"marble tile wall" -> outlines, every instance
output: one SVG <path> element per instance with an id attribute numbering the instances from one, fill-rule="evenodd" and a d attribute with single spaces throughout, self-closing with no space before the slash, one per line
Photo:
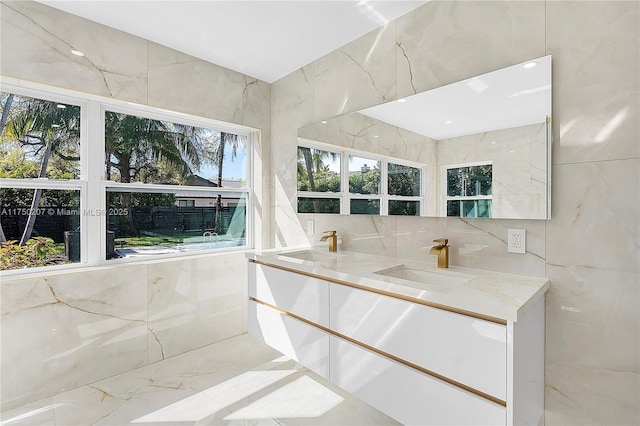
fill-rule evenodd
<path id="1" fill-rule="evenodd" d="M 546 361 L 546 425 L 589 424 L 640 424 L 640 222 L 640 216 L 639 41 L 640 3 L 623 1 L 433 1 L 272 84 L 272 134 L 278 145 L 278 155 L 273 157 L 274 246 L 317 244 L 319 235 L 306 235 L 306 220 L 315 220 L 316 230 L 338 229 L 344 249 L 425 259 L 432 238 L 446 236 L 451 240 L 453 264 L 550 278 L 551 288 L 547 296 Z M 548 221 L 378 217 L 295 214 L 295 129 L 331 117 L 435 87 L 548 54 L 553 55 L 553 118 L 552 219 Z M 527 253 L 522 255 L 506 253 L 506 229 L 522 228 L 527 230 Z M 364 60 L 381 56 L 395 50 L 395 61 Z M 395 31 L 395 39 L 386 35 Z"/>
<path id="2" fill-rule="evenodd" d="M 246 273 L 243 252 L 127 266 L 120 266 L 45 275 L 3 278 L 0 286 L 2 315 L 0 333 L 2 337 L 0 373 L 2 410 L 104 378 L 239 334 L 245 330 Z M 270 84 L 197 59 L 136 37 L 30 1 L 4 1 L 0 2 L 0 75 L 153 106 L 249 126 L 259 130 L 261 138 L 254 137 L 254 171 L 256 248 L 270 243 L 270 129 L 271 125 Z M 71 55 L 71 48 L 84 51 L 84 59 Z"/>
<path id="3" fill-rule="evenodd" d="M 246 262 L 242 253 L 235 253 L 116 267 L 109 267 L 46 275 L 3 278 L 1 288 L 1 314 L 0 333 L 2 337 L 0 375 L 2 386 L 1 411 L 164 359 L 245 332 Z"/>

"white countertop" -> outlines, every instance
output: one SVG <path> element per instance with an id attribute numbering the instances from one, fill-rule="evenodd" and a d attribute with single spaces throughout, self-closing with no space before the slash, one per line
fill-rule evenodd
<path id="1" fill-rule="evenodd" d="M 425 263 L 411 260 L 345 251 L 330 253 L 324 248 L 274 249 L 248 252 L 246 257 L 253 260 L 333 280 L 351 283 L 358 286 L 391 293 L 401 296 L 476 314 L 516 322 L 529 307 L 542 297 L 549 287 L 547 278 L 536 278 L 454 266 L 447 269 L 439 269 Z M 374 273 L 401 265 L 416 269 L 434 277 L 422 282 L 402 279 Z M 313 260 L 286 256 L 288 253 L 293 255 L 303 252 L 298 257 L 307 257 Z"/>

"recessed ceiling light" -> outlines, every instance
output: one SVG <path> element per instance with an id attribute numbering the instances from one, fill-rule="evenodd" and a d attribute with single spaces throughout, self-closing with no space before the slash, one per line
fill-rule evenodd
<path id="1" fill-rule="evenodd" d="M 379 138 L 379 135 L 374 135 L 374 138 Z"/>
<path id="2" fill-rule="evenodd" d="M 515 152 L 515 150 L 511 150 L 508 152 L 513 153 Z"/>
<path id="3" fill-rule="evenodd" d="M 449 120 L 445 121 L 445 124 L 451 124 L 452 122 L 452 120 Z"/>
<path id="4" fill-rule="evenodd" d="M 532 62 L 531 62 L 524 64 L 524 68 L 527 69 L 535 67 L 538 63 L 534 61 Z"/>
<path id="5" fill-rule="evenodd" d="M 402 99 L 398 99 L 397 102 L 402 103 L 406 102 L 407 100 L 404 98 L 400 98 Z"/>
<path id="6" fill-rule="evenodd" d="M 84 53 L 80 51 L 76 50 L 71 50 L 71 53 L 77 56 L 82 57 L 84 56 Z"/>
<path id="7" fill-rule="evenodd" d="M 493 145 L 497 143 L 497 142 L 494 141 L 490 143 Z"/>
<path id="8" fill-rule="evenodd" d="M 61 109 L 65 109 L 66 107 L 66 105 L 62 104 L 57 104 L 57 108 Z"/>
<path id="9" fill-rule="evenodd" d="M 322 123 L 320 124 L 327 124 L 327 121 L 325 120 L 320 122 Z"/>

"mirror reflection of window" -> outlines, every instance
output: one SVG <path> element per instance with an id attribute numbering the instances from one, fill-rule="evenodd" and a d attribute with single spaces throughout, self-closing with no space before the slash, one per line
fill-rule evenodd
<path id="1" fill-rule="evenodd" d="M 333 152 L 301 146 L 298 147 L 297 172 L 297 191 L 318 192 L 340 192 L 340 154 Z"/>
<path id="2" fill-rule="evenodd" d="M 362 157 L 354 156 L 349 156 L 349 192 L 353 194 L 380 194 L 380 161 Z"/>
<path id="3" fill-rule="evenodd" d="M 350 199 L 350 214 L 357 214 L 376 215 L 380 214 L 380 199 Z"/>
<path id="4" fill-rule="evenodd" d="M 392 163 L 388 163 L 387 172 L 387 192 L 391 198 L 388 203 L 388 215 L 420 216 L 420 201 L 413 199 L 407 199 L 407 197 L 420 197 L 421 193 L 421 170 L 418 168 L 400 164 Z"/>
<path id="5" fill-rule="evenodd" d="M 388 166 L 388 194 L 398 196 L 420 196 L 420 169 L 404 165 L 389 163 Z"/>
<path id="6" fill-rule="evenodd" d="M 420 216 L 420 203 L 421 202 L 417 201 L 390 200 L 389 199 L 388 212 L 389 215 Z"/>
<path id="7" fill-rule="evenodd" d="M 340 214 L 340 198 L 322 198 L 302 197 L 298 197 L 298 213 L 319 213 Z"/>
<path id="8" fill-rule="evenodd" d="M 476 165 L 447 168 L 446 174 L 447 182 L 447 192 L 446 196 L 447 216 L 452 217 L 470 217 L 474 218 L 485 217 L 492 217 L 491 211 L 492 197 L 492 164 L 481 164 Z"/>
<path id="9" fill-rule="evenodd" d="M 323 194 L 339 194 L 341 190 L 341 157 L 340 153 L 310 147 L 298 146 L 297 153 L 297 190 L 305 195 L 299 196 L 297 202 L 298 213 L 317 213 L 340 214 L 340 198 L 330 197 Z"/>

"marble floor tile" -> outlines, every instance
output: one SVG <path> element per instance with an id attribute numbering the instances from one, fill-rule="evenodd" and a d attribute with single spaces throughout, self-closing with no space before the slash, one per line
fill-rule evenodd
<path id="1" fill-rule="evenodd" d="M 51 425 L 55 426 L 94 425 L 304 425 L 384 425 L 398 423 L 290 359 L 244 334 L 103 380 L 55 395 L 27 405 L 1 413 L 0 425 Z"/>

